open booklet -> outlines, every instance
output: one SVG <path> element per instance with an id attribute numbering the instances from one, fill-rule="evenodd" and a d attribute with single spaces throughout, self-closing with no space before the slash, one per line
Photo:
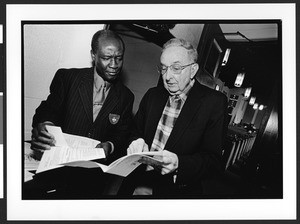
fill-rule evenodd
<path id="1" fill-rule="evenodd" d="M 144 152 L 131 154 L 120 158 L 116 160 L 107 166 L 91 160 L 95 160 L 105 158 L 105 154 L 103 148 L 95 148 L 100 142 L 96 140 L 80 136 L 72 135 L 63 133 L 60 127 L 54 126 L 47 126 L 48 132 L 54 135 L 56 141 L 55 146 L 51 147 L 51 150 L 46 150 L 43 155 L 40 162 L 36 173 L 39 173 L 64 166 L 68 166 L 88 168 L 101 168 L 103 172 L 117 175 L 125 177 L 128 175 L 141 164 L 146 161 L 147 164 L 154 166 L 162 164 L 162 152 Z"/>

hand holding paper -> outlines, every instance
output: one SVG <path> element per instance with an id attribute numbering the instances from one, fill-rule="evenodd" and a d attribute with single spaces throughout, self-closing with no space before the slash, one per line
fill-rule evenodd
<path id="1" fill-rule="evenodd" d="M 82 161 L 87 161 L 105 158 L 105 154 L 103 148 L 94 148 L 101 142 L 96 140 L 85 137 L 74 135 L 67 134 L 63 133 L 60 127 L 54 126 L 46 126 L 48 132 L 52 134 L 56 140 L 55 145 L 51 147 L 51 150 L 46 150 L 43 155 L 37 171 L 37 173 L 56 168 L 60 167 L 64 165 L 68 165 L 68 163 L 72 163 L 72 166 L 82 166 Z"/>
<path id="2" fill-rule="evenodd" d="M 163 150 L 163 156 L 162 160 L 163 160 L 161 171 L 161 174 L 164 175 L 175 171 L 178 167 L 178 156 L 174 153 L 171 152 L 167 150 Z"/>
<path id="3" fill-rule="evenodd" d="M 140 162 L 151 166 L 156 170 L 160 171 L 162 175 L 164 175 L 175 171 L 178 167 L 178 158 L 176 154 L 171 152 L 167 150 L 164 150 L 160 152 L 155 152 L 160 154 L 152 157 L 154 158 L 152 159 L 148 157 L 143 157 L 138 161 Z M 153 160 L 153 159 L 157 159 L 158 160 Z"/>
<path id="4" fill-rule="evenodd" d="M 144 139 L 140 138 L 139 139 L 132 141 L 132 142 L 129 146 L 127 150 L 127 154 L 131 154 L 136 153 L 145 152 L 149 151 L 148 145 L 145 143 Z"/>
<path id="5" fill-rule="evenodd" d="M 31 149 L 36 151 L 38 152 L 42 152 L 45 150 L 50 150 L 51 146 L 53 146 L 55 143 L 55 138 L 53 135 L 49 133 L 46 126 L 46 123 L 41 123 L 32 129 Z M 47 125 L 49 128 L 50 126 L 51 125 Z"/>
<path id="6" fill-rule="evenodd" d="M 37 173 L 65 166 L 71 166 L 87 168 L 94 168 L 99 167 L 104 172 L 125 177 L 141 164 L 142 161 L 148 164 L 162 165 L 162 152 L 149 152 L 147 144 L 141 139 L 136 142 L 137 146 L 129 155 L 122 157 L 116 160 L 108 166 L 92 161 L 95 160 L 105 158 L 105 154 L 103 148 L 95 148 L 96 146 L 104 146 L 107 144 L 101 144 L 99 145 L 100 141 L 80 136 L 66 134 L 61 131 L 60 127 L 51 126 L 48 131 L 54 135 L 56 140 L 56 145 L 45 151 L 38 167 Z M 145 150 L 141 152 L 134 152 L 136 151 Z"/>
<path id="7" fill-rule="evenodd" d="M 161 150 L 161 152 L 155 151 L 156 155 L 152 157 L 141 157 L 141 160 L 140 158 L 139 162 L 144 164 L 149 165 L 155 168 L 161 169 L 161 168 L 163 164 L 163 154 Z"/>

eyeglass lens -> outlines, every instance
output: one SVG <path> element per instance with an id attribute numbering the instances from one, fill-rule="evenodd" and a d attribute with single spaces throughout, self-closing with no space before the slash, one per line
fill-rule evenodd
<path id="1" fill-rule="evenodd" d="M 169 66 L 160 65 L 156 67 L 158 67 L 158 70 L 163 76 L 167 71 L 169 67 L 173 73 L 176 74 L 181 74 L 182 70 L 191 65 L 195 63 L 193 63 L 186 65 L 182 66 L 178 64 L 173 64 Z"/>

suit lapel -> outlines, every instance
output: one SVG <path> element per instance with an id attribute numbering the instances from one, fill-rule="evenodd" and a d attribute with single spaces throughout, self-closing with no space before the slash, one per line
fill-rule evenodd
<path id="1" fill-rule="evenodd" d="M 166 149 L 172 149 L 176 143 L 180 138 L 180 136 L 184 133 L 186 129 L 192 121 L 196 113 L 202 105 L 202 101 L 201 99 L 203 95 L 203 94 L 200 90 L 200 86 L 197 81 L 196 81 L 190 92 L 178 118 L 169 137 L 165 146 Z"/>
<path id="2" fill-rule="evenodd" d="M 86 115 L 91 122 L 93 122 L 93 112 L 92 114 L 93 108 L 93 77 L 92 68 L 90 71 L 90 74 L 83 74 L 82 76 L 82 80 L 81 84 L 79 88 L 79 92 L 81 99 L 82 104 L 84 108 Z"/>
<path id="3" fill-rule="evenodd" d="M 149 105 L 147 105 L 147 112 L 151 118 L 152 119 L 147 122 L 147 126 L 145 129 L 150 131 L 147 133 L 147 137 L 149 140 L 149 144 L 151 144 L 153 140 L 157 127 L 158 123 L 160 119 L 166 103 L 168 99 L 169 95 L 167 91 L 164 89 L 163 89 L 157 93 L 152 99 L 153 99 Z M 151 145 L 148 146 L 151 147 Z"/>

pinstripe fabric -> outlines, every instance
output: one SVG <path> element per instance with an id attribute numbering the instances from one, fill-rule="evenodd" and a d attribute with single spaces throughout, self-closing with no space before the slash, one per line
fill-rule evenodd
<path id="1" fill-rule="evenodd" d="M 33 118 L 33 126 L 44 121 L 52 121 L 56 126 L 61 126 L 62 130 L 66 133 L 84 136 L 96 139 L 102 142 L 105 141 L 110 141 L 114 143 L 115 147 L 126 147 L 128 135 L 129 135 L 129 127 L 132 117 L 132 108 L 134 96 L 129 89 L 119 82 L 116 83 L 111 86 L 106 99 L 95 121 L 93 123 L 93 76 L 94 72 L 93 68 L 86 68 L 82 69 L 61 69 L 57 71 L 50 87 L 50 94 L 46 100 L 42 102 L 40 106 L 36 110 L 36 112 Z M 109 119 L 109 114 L 121 115 L 118 123 L 112 124 Z"/>

